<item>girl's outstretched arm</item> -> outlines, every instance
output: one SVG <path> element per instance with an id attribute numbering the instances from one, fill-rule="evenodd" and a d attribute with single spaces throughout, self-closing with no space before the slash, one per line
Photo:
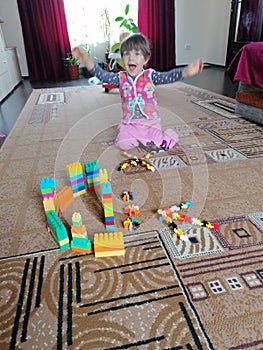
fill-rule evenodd
<path id="1" fill-rule="evenodd" d="M 86 68 L 90 71 L 94 67 L 94 63 L 93 61 L 88 55 L 82 47 L 78 46 L 78 47 L 73 48 L 72 52 L 73 56 L 74 56 L 79 59 L 82 64 L 86 66 Z"/>
<path id="2" fill-rule="evenodd" d="M 191 63 L 186 67 L 183 69 L 182 76 L 183 78 L 187 78 L 193 76 L 202 72 L 203 70 L 203 63 L 202 59 L 197 59 Z"/>

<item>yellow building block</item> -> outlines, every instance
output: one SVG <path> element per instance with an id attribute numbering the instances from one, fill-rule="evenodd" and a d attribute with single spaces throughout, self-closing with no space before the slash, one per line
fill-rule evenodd
<path id="1" fill-rule="evenodd" d="M 100 183 L 106 182 L 110 181 L 108 179 L 108 176 L 107 169 L 100 169 L 99 173 Z"/>
<path id="2" fill-rule="evenodd" d="M 111 232 L 109 233 L 95 233 L 94 238 L 94 249 L 95 257 L 120 256 L 122 256 L 125 254 L 124 245 L 123 233 L 121 232 Z"/>
<path id="3" fill-rule="evenodd" d="M 56 211 L 55 206 L 54 199 L 51 197 L 47 198 L 44 198 L 43 201 L 44 208 L 45 212 L 49 212 L 48 213 L 52 211 L 56 212 L 54 211 Z"/>
<path id="4" fill-rule="evenodd" d="M 66 172 L 68 176 L 75 176 L 83 173 L 82 164 L 80 162 L 76 162 L 74 163 L 68 164 L 66 167 Z"/>
<path id="5" fill-rule="evenodd" d="M 80 213 L 78 212 L 74 212 L 72 215 L 72 225 L 75 226 L 80 226 L 82 223 L 82 217 Z"/>

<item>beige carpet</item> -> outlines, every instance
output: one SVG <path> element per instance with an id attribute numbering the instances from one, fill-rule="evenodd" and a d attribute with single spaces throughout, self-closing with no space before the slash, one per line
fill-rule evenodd
<path id="1" fill-rule="evenodd" d="M 172 85 L 158 87 L 157 95 L 164 128 L 171 127 L 180 135 L 179 144 L 167 153 L 155 154 L 150 160 L 157 170 L 152 173 L 141 167 L 118 171 L 119 164 L 127 158 L 114 145 L 121 112 L 120 98 L 117 89 L 106 94 L 101 87 L 73 87 L 53 89 L 34 90 L 0 152 L 0 235 L 1 239 L 0 312 L 0 349 L 211 349 L 220 350 L 263 349 L 263 181 L 263 128 L 234 115 L 235 100 L 182 83 Z M 78 161 L 82 163 L 98 159 L 101 167 L 107 169 L 112 185 L 116 231 L 124 232 L 125 256 L 102 258 L 59 250 L 47 230 L 39 183 L 42 177 L 56 178 L 58 192 L 67 184 L 66 165 Z M 157 210 L 183 201 L 192 201 L 195 205 L 182 212 L 189 216 L 219 223 L 221 229 L 214 231 L 203 227 L 178 224 L 188 235 L 190 241 L 184 242 L 172 235 L 167 225 L 159 221 Z M 79 211 L 87 228 L 89 238 L 92 242 L 95 232 L 105 232 L 101 202 L 95 191 L 75 199 L 63 214 L 63 221 L 71 226 L 72 212 Z M 124 203 L 121 199 L 121 193 L 126 190 L 135 192 L 136 197 L 133 203 L 141 208 L 138 218 L 142 224 L 138 230 L 129 232 L 122 229 Z M 142 148 L 131 151 L 137 156 L 146 154 Z"/>

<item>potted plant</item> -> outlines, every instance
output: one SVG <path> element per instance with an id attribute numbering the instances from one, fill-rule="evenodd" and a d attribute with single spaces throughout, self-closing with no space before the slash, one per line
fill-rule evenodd
<path id="1" fill-rule="evenodd" d="M 64 65 L 66 69 L 68 79 L 78 79 L 79 77 L 79 62 L 78 58 L 74 57 L 71 53 L 67 53 L 67 57 L 64 60 Z"/>
<path id="2" fill-rule="evenodd" d="M 124 16 L 119 16 L 115 18 L 116 23 L 117 22 L 121 22 L 120 24 L 120 28 L 123 27 L 127 29 L 129 33 L 136 33 L 138 32 L 138 28 L 133 19 L 128 16 L 130 10 L 130 6 L 128 3 L 125 7 L 124 12 Z"/>
<path id="3" fill-rule="evenodd" d="M 136 33 L 138 32 L 138 28 L 133 19 L 129 16 L 130 6 L 128 3 L 125 7 L 123 16 L 119 16 L 115 18 L 115 22 L 120 22 L 119 27 L 121 28 L 123 27 L 127 30 L 120 34 L 120 42 L 115 44 L 112 48 L 113 53 L 119 53 L 120 48 L 120 44 L 124 38 L 130 34 L 131 33 Z M 123 68 L 123 64 L 122 59 L 117 59 L 118 66 L 121 68 Z"/>
<path id="4" fill-rule="evenodd" d="M 106 63 L 109 63 L 109 59 L 108 57 L 110 52 L 111 28 L 111 24 L 110 19 L 109 12 L 107 8 L 103 8 L 101 11 L 101 17 L 100 24 L 101 30 L 103 34 L 104 39 L 106 43 L 105 57 Z"/>

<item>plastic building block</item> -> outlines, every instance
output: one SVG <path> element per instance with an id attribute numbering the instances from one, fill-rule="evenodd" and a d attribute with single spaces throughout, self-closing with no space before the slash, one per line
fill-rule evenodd
<path id="1" fill-rule="evenodd" d="M 49 177 L 45 178 L 41 178 L 40 183 L 40 187 L 41 191 L 43 189 L 56 188 L 56 183 L 55 179 L 51 178 L 47 178 Z"/>
<path id="2" fill-rule="evenodd" d="M 123 223 L 124 230 L 125 229 L 130 231 L 135 230 L 140 227 L 140 223 L 138 219 L 130 218 L 128 217 Z"/>
<path id="3" fill-rule="evenodd" d="M 132 154 L 130 154 L 126 152 L 124 152 L 124 155 L 129 157 L 130 158 L 126 160 L 121 163 L 118 168 L 118 171 L 123 171 L 127 169 L 129 167 L 137 167 L 139 166 L 144 167 L 152 172 L 153 172 L 156 170 L 154 166 L 145 159 L 147 159 L 151 156 L 148 154 L 144 157 L 138 157 Z"/>
<path id="4" fill-rule="evenodd" d="M 57 193 L 58 205 L 62 213 L 67 208 L 72 202 L 73 204 L 74 199 L 72 189 L 70 186 L 65 186 L 61 191 Z"/>
<path id="5" fill-rule="evenodd" d="M 43 198 L 47 198 L 54 197 L 55 194 L 56 182 L 53 178 L 48 178 L 49 177 L 45 178 L 41 178 L 40 183 L 40 188 L 42 195 Z"/>
<path id="6" fill-rule="evenodd" d="M 101 188 L 100 187 L 100 167 L 98 159 L 90 162 L 84 163 L 84 167 L 87 181 L 87 186 L 89 191 L 97 189 Z"/>
<path id="7" fill-rule="evenodd" d="M 47 215 L 47 219 L 51 234 L 58 246 L 59 246 L 61 250 L 66 250 L 66 249 L 70 248 L 68 235 L 67 232 L 65 225 L 64 225 L 56 214 L 57 213 L 52 212 L 51 213 Z"/>
<path id="8" fill-rule="evenodd" d="M 95 233 L 94 238 L 94 249 L 95 257 L 101 257 L 118 256 L 122 256 L 125 254 L 124 245 L 123 233 L 121 232 L 116 232 L 112 233 Z"/>
<path id="9" fill-rule="evenodd" d="M 131 200 L 134 200 L 135 198 L 135 194 L 132 192 L 128 191 L 124 191 L 121 196 L 121 198 L 122 200 L 127 202 Z"/>
<path id="10" fill-rule="evenodd" d="M 108 176 L 107 170 L 105 169 L 100 169 L 99 173 L 100 183 L 100 184 L 104 182 L 108 182 L 109 181 Z"/>
<path id="11" fill-rule="evenodd" d="M 193 225 L 195 225 L 208 228 L 214 230 L 218 230 L 220 226 L 216 223 L 213 223 L 205 220 L 201 220 L 197 218 L 191 218 L 185 215 L 180 215 L 178 212 L 182 209 L 186 209 L 194 204 L 191 202 L 183 202 L 178 205 L 174 205 L 170 207 L 167 207 L 163 209 L 160 209 L 156 212 L 160 215 L 159 218 L 160 221 L 165 221 L 172 230 L 175 234 L 176 233 L 179 238 L 187 242 L 188 238 L 177 225 L 174 221 L 179 221 L 191 223 Z"/>
<path id="12" fill-rule="evenodd" d="M 73 193 L 73 196 L 76 197 L 86 193 L 85 183 L 82 166 L 80 162 L 75 162 L 75 163 L 68 164 L 66 168 L 68 181 Z"/>
<path id="13" fill-rule="evenodd" d="M 72 225 L 75 226 L 80 226 L 82 223 L 82 218 L 80 213 L 76 212 L 74 212 L 72 216 Z"/>
<path id="14" fill-rule="evenodd" d="M 115 228 L 114 219 L 114 215 L 112 201 L 112 192 L 111 183 L 109 182 L 103 182 L 101 185 L 101 196 L 102 204 L 104 212 L 105 222 L 105 228 L 108 230 L 114 230 Z"/>
<path id="15" fill-rule="evenodd" d="M 48 197 L 50 198 L 43 198 L 43 203 L 46 216 L 47 215 L 51 213 L 52 212 L 56 212 L 54 201 L 52 197 Z"/>
<path id="16" fill-rule="evenodd" d="M 124 213 L 130 217 L 134 217 L 134 218 L 140 213 L 139 206 L 132 205 L 132 206 L 125 207 L 124 212 Z"/>
<path id="17" fill-rule="evenodd" d="M 82 218 L 80 213 L 76 212 L 72 214 L 72 222 L 71 231 L 72 237 L 71 246 L 71 250 L 75 252 L 79 252 L 87 254 L 90 254 L 92 251 L 92 247 L 91 243 L 88 238 L 87 233 L 86 226 L 82 224 Z"/>

